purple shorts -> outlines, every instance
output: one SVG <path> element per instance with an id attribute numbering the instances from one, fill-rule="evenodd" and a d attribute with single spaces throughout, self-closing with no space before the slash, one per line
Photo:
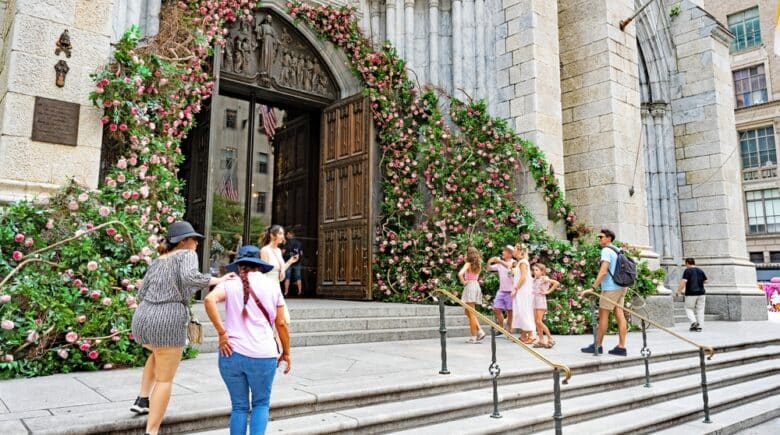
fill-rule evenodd
<path id="1" fill-rule="evenodd" d="M 511 311 L 513 307 L 513 300 L 510 292 L 500 291 L 497 293 L 493 303 L 493 309 L 503 310 L 507 311 Z"/>

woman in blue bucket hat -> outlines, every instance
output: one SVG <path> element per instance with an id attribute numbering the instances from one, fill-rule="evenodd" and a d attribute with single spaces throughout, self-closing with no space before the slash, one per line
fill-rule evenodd
<path id="1" fill-rule="evenodd" d="M 260 251 L 256 246 L 247 245 L 240 248 L 235 261 L 225 266 L 228 271 L 237 273 L 240 279 L 227 280 L 216 287 L 206 298 L 204 302 L 207 313 L 219 335 L 219 370 L 231 397 L 232 409 L 230 420 L 230 435 L 246 434 L 247 417 L 251 410 L 249 429 L 251 435 L 265 433 L 268 419 L 271 390 L 276 369 L 282 362 L 286 363 L 284 374 L 290 373 L 291 367 L 289 331 L 284 314 L 285 302 L 278 283 L 264 274 L 275 267 L 260 258 Z M 217 303 L 225 302 L 225 319 L 223 323 L 217 308 Z M 274 327 L 281 342 L 281 352 L 275 338 Z"/>

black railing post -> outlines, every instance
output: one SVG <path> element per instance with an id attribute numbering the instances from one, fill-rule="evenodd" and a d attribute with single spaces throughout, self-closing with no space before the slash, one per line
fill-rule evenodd
<path id="1" fill-rule="evenodd" d="M 593 340 L 594 352 L 594 356 L 599 356 L 598 345 L 597 341 L 598 325 L 598 310 L 597 305 L 595 301 L 591 300 L 592 318 Z"/>
<path id="2" fill-rule="evenodd" d="M 651 387 L 650 379 L 649 362 L 650 357 L 652 353 L 647 345 L 646 324 L 645 320 L 641 319 L 642 336 L 643 342 L 643 346 L 640 352 L 644 359 L 645 373 L 645 383 L 644 387 L 649 388 Z"/>
<path id="3" fill-rule="evenodd" d="M 710 417 L 710 413 L 708 401 L 708 390 L 706 376 L 706 371 L 705 356 L 704 349 L 700 348 L 699 353 L 701 376 L 701 382 L 703 401 L 704 419 L 703 423 L 712 423 Z"/>
<path id="4" fill-rule="evenodd" d="M 440 331 L 441 355 L 441 367 L 440 374 L 451 374 L 447 367 L 447 358 L 446 345 L 447 331 L 445 321 L 445 310 L 444 299 L 441 295 L 438 299 L 439 306 L 440 324 L 439 333 Z"/>
<path id="5" fill-rule="evenodd" d="M 491 327 L 491 343 L 492 361 L 489 370 L 492 377 L 493 395 L 493 413 L 491 414 L 491 418 L 502 418 L 498 408 L 498 377 L 500 374 L 500 368 L 497 362 L 496 355 L 496 332 L 495 328 Z"/>
<path id="6" fill-rule="evenodd" d="M 561 406 L 560 374 L 559 368 L 555 368 L 553 372 L 554 386 L 554 415 L 553 415 L 555 427 L 555 435 L 562 435 L 562 424 L 563 418 Z"/>

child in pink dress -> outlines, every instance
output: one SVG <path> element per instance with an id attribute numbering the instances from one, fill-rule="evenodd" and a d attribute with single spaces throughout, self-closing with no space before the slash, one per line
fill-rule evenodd
<path id="1" fill-rule="evenodd" d="M 534 317 L 538 336 L 538 340 L 534 345 L 534 347 L 552 348 L 555 342 L 548 327 L 544 323 L 543 319 L 547 309 L 547 301 L 546 296 L 557 289 L 560 285 L 558 281 L 554 280 L 547 276 L 547 269 L 545 265 L 540 263 L 536 263 L 531 268 L 533 277 L 534 311 Z"/>

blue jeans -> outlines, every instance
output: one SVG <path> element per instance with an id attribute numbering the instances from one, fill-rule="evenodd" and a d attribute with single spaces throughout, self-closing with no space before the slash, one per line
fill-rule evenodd
<path id="1" fill-rule="evenodd" d="M 233 352 L 230 357 L 219 356 L 219 371 L 226 385 L 231 398 L 232 408 L 230 420 L 230 435 L 246 435 L 247 423 L 247 415 L 250 409 L 249 395 L 251 390 L 251 406 L 250 435 L 260 435 L 265 433 L 269 415 L 269 409 L 271 390 L 277 366 L 277 358 L 252 358 Z"/>

